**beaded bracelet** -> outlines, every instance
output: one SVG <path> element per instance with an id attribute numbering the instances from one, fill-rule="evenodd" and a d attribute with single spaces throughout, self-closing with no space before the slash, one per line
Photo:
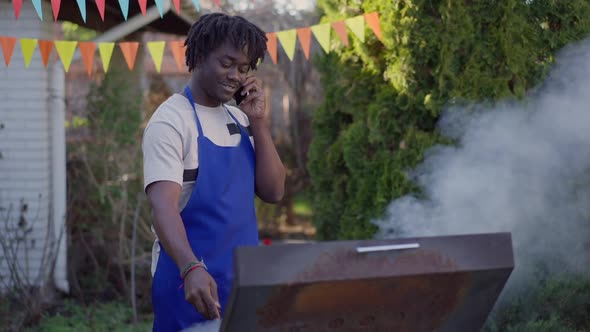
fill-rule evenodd
<path id="1" fill-rule="evenodd" d="M 202 258 L 201 261 L 191 262 L 187 264 L 184 266 L 182 271 L 181 276 L 182 281 L 178 288 L 182 288 L 184 284 L 184 280 L 188 274 L 189 273 L 194 270 L 201 267 L 207 270 L 207 268 Z"/>
<path id="2" fill-rule="evenodd" d="M 190 262 L 183 267 L 181 274 L 181 278 L 184 279 L 188 273 L 195 269 L 197 267 L 203 267 L 206 271 L 207 269 L 203 259 L 200 260 L 202 261 L 196 261 Z"/>

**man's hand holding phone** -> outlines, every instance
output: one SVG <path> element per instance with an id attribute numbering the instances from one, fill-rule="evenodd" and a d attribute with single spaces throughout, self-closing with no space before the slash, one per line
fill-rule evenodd
<path id="1" fill-rule="evenodd" d="M 246 114 L 251 122 L 255 122 L 264 119 L 265 115 L 265 99 L 263 91 L 261 89 L 260 84 L 257 78 L 253 76 L 249 76 L 238 91 L 234 97 L 241 110 Z"/>

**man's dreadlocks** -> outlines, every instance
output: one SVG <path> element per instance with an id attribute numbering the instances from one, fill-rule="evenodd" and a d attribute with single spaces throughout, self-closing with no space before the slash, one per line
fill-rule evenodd
<path id="1" fill-rule="evenodd" d="M 184 44 L 186 47 L 186 63 L 191 73 L 196 66 L 198 61 L 207 57 L 207 55 L 225 42 L 229 42 L 233 46 L 239 49 L 245 50 L 249 59 L 251 69 L 256 69 L 259 60 L 263 61 L 266 48 L 267 39 L 264 32 L 254 24 L 239 16 L 231 16 L 220 13 L 213 13 L 204 15 L 196 22 L 192 25 Z"/>

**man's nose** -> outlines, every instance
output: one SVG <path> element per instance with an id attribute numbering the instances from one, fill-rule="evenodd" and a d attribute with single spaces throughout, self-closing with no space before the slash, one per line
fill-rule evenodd
<path id="1" fill-rule="evenodd" d="M 241 76 L 237 67 L 235 66 L 233 66 L 229 69 L 228 74 L 228 79 L 236 82 L 241 83 Z"/>

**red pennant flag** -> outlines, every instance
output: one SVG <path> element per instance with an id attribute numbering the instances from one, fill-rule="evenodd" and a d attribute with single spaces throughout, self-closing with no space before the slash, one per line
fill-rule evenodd
<path id="1" fill-rule="evenodd" d="M 39 40 L 38 45 L 42 58 L 43 63 L 45 68 L 47 68 L 50 55 L 53 48 L 53 41 L 45 40 Z"/>
<path id="2" fill-rule="evenodd" d="M 273 33 L 267 33 L 266 35 L 268 40 L 267 43 L 267 49 L 269 53 L 274 64 L 277 64 L 277 51 L 278 53 L 277 44 L 277 36 L 275 32 L 271 32 Z"/>
<path id="3" fill-rule="evenodd" d="M 82 59 L 85 65 L 87 70 L 88 76 L 91 76 L 94 59 L 94 55 L 96 48 L 96 44 L 93 42 L 79 42 L 78 45 L 79 48 L 82 56 Z"/>
<path id="4" fill-rule="evenodd" d="M 121 42 L 120 41 L 119 46 L 124 56 L 126 62 L 130 70 L 133 70 L 136 58 L 139 45 L 139 42 Z"/>
<path id="5" fill-rule="evenodd" d="M 60 8 L 61 0 L 51 0 L 52 11 L 53 11 L 54 16 L 54 20 L 57 21 L 58 16 Z"/>
<path id="6" fill-rule="evenodd" d="M 347 34 L 345 21 L 339 21 L 337 22 L 332 23 L 332 26 L 337 33 L 339 37 L 342 41 L 348 48 L 349 44 Z"/>
<path id="7" fill-rule="evenodd" d="M 371 28 L 379 40 L 382 41 L 382 36 L 379 19 L 378 12 L 371 12 L 373 13 L 369 13 L 365 14 L 365 19 L 367 23 Z"/>
<path id="8" fill-rule="evenodd" d="M 6 66 L 7 67 L 9 66 L 11 59 L 16 43 L 17 39 L 14 37 L 0 37 L 0 45 L 2 48 L 4 58 Z"/>
<path id="9" fill-rule="evenodd" d="M 184 66 L 185 56 L 185 49 L 184 42 L 182 41 L 169 41 L 169 46 L 176 62 L 179 71 L 182 71 Z"/>
<path id="10" fill-rule="evenodd" d="M 178 13 L 180 13 L 180 0 L 173 0 L 174 5 Z"/>
<path id="11" fill-rule="evenodd" d="M 309 59 L 310 46 L 311 36 L 311 31 L 310 27 L 307 27 L 303 28 L 297 29 L 297 33 L 299 40 L 304 52 L 306 59 L 310 60 Z"/>
<path id="12" fill-rule="evenodd" d="M 219 7 L 220 7 L 220 1 L 218 0 L 214 0 L 215 4 Z"/>
<path id="13" fill-rule="evenodd" d="M 16 20 L 18 20 L 20 13 L 23 1 L 24 0 L 13 0 L 13 4 L 15 16 Z"/>
<path id="14" fill-rule="evenodd" d="M 105 0 L 95 0 L 96 4 L 97 7 L 101 17 L 101 18 L 104 23 L 105 11 Z"/>
<path id="15" fill-rule="evenodd" d="M 143 16 L 147 15 L 146 14 L 147 8 L 147 0 L 138 0 L 139 5 Z"/>

